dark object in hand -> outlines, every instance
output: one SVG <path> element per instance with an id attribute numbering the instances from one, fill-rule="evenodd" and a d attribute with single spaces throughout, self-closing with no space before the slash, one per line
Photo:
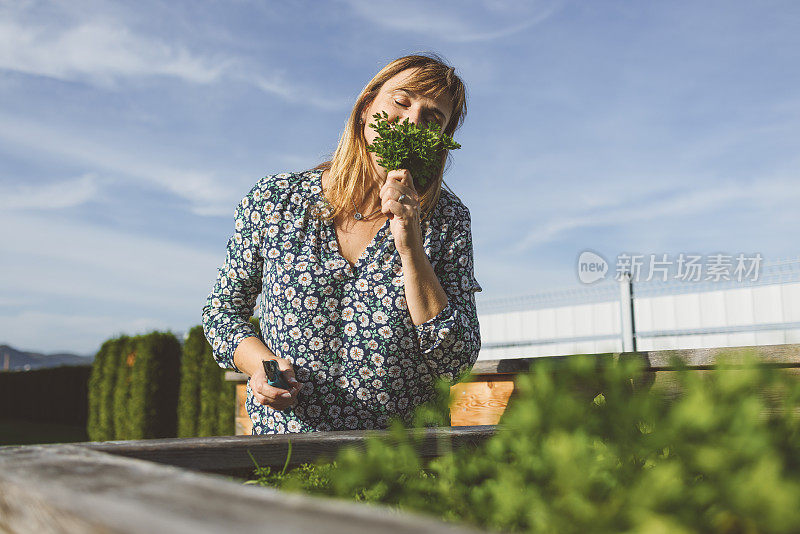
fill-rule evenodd
<path id="1" fill-rule="evenodd" d="M 290 390 L 290 388 L 278 366 L 277 361 L 273 360 L 262 360 L 263 365 L 269 385 L 286 390 Z"/>

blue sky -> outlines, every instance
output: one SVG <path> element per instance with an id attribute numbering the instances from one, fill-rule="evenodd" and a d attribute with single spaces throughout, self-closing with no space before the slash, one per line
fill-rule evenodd
<path id="1" fill-rule="evenodd" d="M 618 253 L 760 253 L 768 260 L 798 255 L 800 150 L 800 6 L 797 2 L 437 1 L 342 0 L 325 2 L 300 1 L 38 2 L 0 0 L 0 342 L 30 350 L 93 353 L 109 336 L 161 328 L 181 332 L 197 324 L 232 230 L 234 206 L 263 174 L 309 169 L 332 153 L 355 96 L 376 71 L 393 58 L 419 51 L 436 51 L 454 65 L 468 86 L 468 118 L 455 137 L 462 145 L 444 179 L 471 209 L 480 300 L 579 285 L 574 262 L 587 247 L 613 259 Z"/>

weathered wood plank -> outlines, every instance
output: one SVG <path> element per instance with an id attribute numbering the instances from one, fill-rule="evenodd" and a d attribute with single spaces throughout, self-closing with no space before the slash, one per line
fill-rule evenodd
<path id="1" fill-rule="evenodd" d="M 389 431 L 366 431 L 360 430 L 253 436 L 235 436 L 95 442 L 78 443 L 73 446 L 199 471 L 246 478 L 252 475 L 255 467 L 248 451 L 252 454 L 259 466 L 282 467 L 286 461 L 290 441 L 292 449 L 290 465 L 311 462 L 321 457 L 333 458 L 340 448 L 351 446 L 364 450 L 367 436 L 389 436 Z M 431 458 L 439 455 L 440 440 L 447 442 L 454 448 L 477 445 L 495 433 L 495 426 L 452 427 L 417 429 L 424 436 L 419 450 L 422 457 Z"/>
<path id="2" fill-rule="evenodd" d="M 742 355 L 749 352 L 755 353 L 759 360 L 766 365 L 781 367 L 800 367 L 800 344 L 785 344 L 783 345 L 774 345 L 739 347 L 702 348 L 696 349 L 653 351 L 638 353 L 620 353 L 622 357 L 640 354 L 645 357 L 649 366 L 653 370 L 665 370 L 674 369 L 670 361 L 673 356 L 678 357 L 684 364 L 694 369 L 707 369 L 718 363 L 720 356 L 724 354 L 733 354 L 735 358 L 741 359 Z"/>
<path id="3" fill-rule="evenodd" d="M 215 476 L 197 473 L 159 464 L 109 454 L 73 445 L 1 447 L 0 455 L 0 531 L 12 533 L 56 533 L 67 532 L 151 534 L 165 532 L 180 534 L 232 532 L 271 532 L 292 533 L 325 532 L 330 534 L 387 532 L 392 533 L 432 532 L 437 533 L 478 532 L 467 528 L 444 523 L 417 515 L 396 512 L 384 507 L 284 493 L 268 488 L 244 485 Z"/>
<path id="4" fill-rule="evenodd" d="M 766 364 L 781 367 L 800 367 L 800 344 L 786 344 L 742 347 L 727 347 L 675 350 L 650 351 L 594 354 L 597 358 L 633 357 L 642 358 L 647 366 L 652 370 L 662 370 L 675 369 L 671 364 L 671 359 L 674 355 L 691 368 L 701 369 L 708 368 L 716 364 L 720 355 L 731 353 L 755 352 L 760 359 Z M 565 363 L 572 355 L 566 356 L 549 356 L 534 358 L 521 358 L 477 361 L 471 370 L 474 375 L 500 374 L 515 374 L 528 371 L 532 363 L 545 360 L 558 364 Z"/>

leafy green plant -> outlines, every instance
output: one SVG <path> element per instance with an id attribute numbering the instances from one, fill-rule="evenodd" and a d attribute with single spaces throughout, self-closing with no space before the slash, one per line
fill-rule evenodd
<path id="1" fill-rule="evenodd" d="M 405 119 L 402 123 L 398 120 L 390 121 L 386 111 L 373 115 L 375 122 L 368 125 L 378 133 L 378 137 L 367 149 L 376 154 L 378 163 L 388 171 L 406 168 L 412 175 L 417 186 L 425 187 L 429 179 L 432 179 L 439 170 L 443 151 L 461 148 L 459 144 L 446 134 L 441 132 L 441 127 L 432 121 L 420 126 Z"/>
<path id="2" fill-rule="evenodd" d="M 759 365 L 753 354 L 737 354 L 737 368 L 724 359 L 710 372 L 690 371 L 677 360 L 668 392 L 657 383 L 651 389 L 638 386 L 644 371 L 639 360 L 614 360 L 575 355 L 559 366 L 545 360 L 536 362 L 529 372 L 516 378 L 517 396 L 509 406 L 494 436 L 477 448 L 455 450 L 425 463 L 413 433 L 396 422 L 386 438 L 369 438 L 364 450 L 342 449 L 333 463 L 315 466 L 326 478 L 326 483 L 308 487 L 311 493 L 378 502 L 403 510 L 424 512 L 449 521 L 465 522 L 486 528 L 517 532 L 706 532 L 725 533 L 796 532 L 800 517 L 800 381 L 787 371 Z"/>

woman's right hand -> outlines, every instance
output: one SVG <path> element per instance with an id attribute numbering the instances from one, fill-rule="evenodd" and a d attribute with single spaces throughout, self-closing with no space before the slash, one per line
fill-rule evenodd
<path id="1" fill-rule="evenodd" d="M 302 385 L 296 380 L 294 370 L 292 364 L 288 360 L 281 358 L 275 358 L 279 368 L 289 386 L 289 390 L 279 388 L 269 385 L 264 368 L 259 368 L 249 379 L 250 385 L 255 401 L 260 404 L 269 406 L 274 409 L 282 411 L 295 404 L 297 397 Z"/>

